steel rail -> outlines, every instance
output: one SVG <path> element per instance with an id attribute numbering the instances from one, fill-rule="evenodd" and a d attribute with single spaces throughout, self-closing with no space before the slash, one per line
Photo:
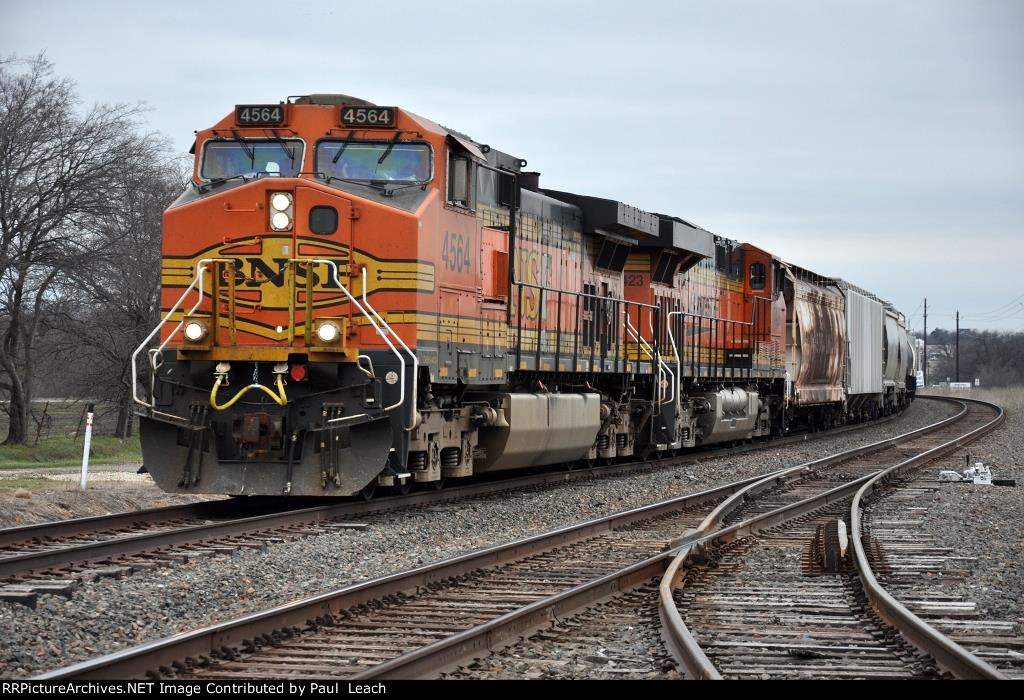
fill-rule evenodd
<path id="1" fill-rule="evenodd" d="M 677 560 L 680 549 L 688 549 L 700 536 L 693 532 L 674 543 L 666 551 L 612 573 L 523 607 L 486 623 L 382 663 L 354 676 L 351 680 L 417 679 L 436 674 L 484 651 L 500 647 L 508 640 L 529 635 L 558 619 L 664 574 L 667 567 Z M 849 495 L 869 477 L 865 476 L 822 494 L 754 518 L 722 531 L 721 535 L 739 537 L 747 532 L 798 517 Z M 770 524 L 759 525 L 760 520 Z"/>
<path id="2" fill-rule="evenodd" d="M 1002 422 L 1002 409 L 991 404 L 985 404 L 999 412 L 997 418 L 967 433 L 921 453 L 877 473 L 864 476 L 812 498 L 744 521 L 719 531 L 708 530 L 721 523 L 727 513 L 735 510 L 749 494 L 759 492 L 771 487 L 777 478 L 791 476 L 794 469 L 788 470 L 789 474 L 768 477 L 735 494 L 720 505 L 682 545 L 669 565 L 659 585 L 659 608 L 663 637 L 670 652 L 691 678 L 716 680 L 723 678 L 685 624 L 674 601 L 672 592 L 684 577 L 687 560 L 701 558 L 706 547 L 729 542 L 779 524 L 784 521 L 811 512 L 838 500 L 857 497 L 885 474 L 898 474 L 954 450 L 996 427 Z M 874 448 L 894 446 L 954 424 L 969 415 L 965 400 L 923 395 L 921 398 L 944 401 L 961 405 L 962 410 L 953 416 L 896 438 L 875 443 Z M 917 618 L 919 634 L 925 639 L 932 641 L 942 638 L 952 646 L 956 644 Z M 882 617 L 903 634 L 904 629 L 895 616 Z M 851 459 L 868 453 L 864 447 L 847 452 Z M 850 510 L 857 515 L 855 532 L 859 532 L 859 515 L 855 504 Z M 853 536 L 855 547 L 861 545 L 859 536 Z M 931 650 L 914 643 L 928 654 Z M 904 634 L 913 643 L 914 639 Z"/>
<path id="3" fill-rule="evenodd" d="M 578 541 L 633 522 L 724 497 L 764 481 L 764 477 L 754 477 L 717 488 L 628 511 L 410 571 L 359 584 L 267 611 L 150 643 L 44 674 L 40 679 L 126 677 L 180 664 L 183 659 L 201 657 L 250 639 L 282 634 L 315 620 L 337 614 L 353 606 L 482 568 L 521 558 L 563 544 Z M 664 553 L 533 604 L 382 664 L 359 677 L 412 677 L 428 669 L 437 670 L 439 662 L 447 666 L 483 647 L 492 648 L 511 634 L 521 634 L 549 623 L 554 616 L 597 601 L 642 580 L 648 580 L 664 570 L 669 555 Z M 806 474 L 809 465 L 831 461 L 831 457 L 785 471 Z M 873 445 L 888 446 L 891 439 Z M 863 454 L 860 448 L 849 452 Z"/>
<path id="4" fill-rule="evenodd" d="M 614 572 L 533 603 L 472 628 L 372 667 L 352 677 L 354 681 L 371 680 L 420 679 L 427 678 L 454 667 L 464 660 L 501 647 L 509 640 L 527 636 L 579 610 L 629 590 L 661 574 L 673 552 L 663 552 Z"/>
<path id="5" fill-rule="evenodd" d="M 667 551 L 599 578 L 525 606 L 487 622 L 374 666 L 354 676 L 354 680 L 412 679 L 433 675 L 483 651 L 501 646 L 505 640 L 528 635 L 577 610 L 629 589 L 662 573 L 679 559 L 676 553 L 703 541 L 702 534 L 719 527 L 725 516 L 768 487 L 801 478 L 817 469 L 829 466 L 901 443 L 925 432 L 938 430 L 966 414 L 961 413 L 907 434 L 787 469 L 762 479 L 754 480 L 746 486 L 733 492 L 707 516 L 698 528 L 671 542 Z M 867 475 L 818 495 L 736 524 L 717 533 L 715 537 L 730 539 L 743 536 L 754 528 L 768 527 L 818 509 L 822 506 L 848 497 L 872 475 Z"/>
<path id="6" fill-rule="evenodd" d="M 690 558 L 700 558 L 707 547 L 741 538 L 801 516 L 840 500 L 851 497 L 874 473 L 858 478 L 822 493 L 804 500 L 743 521 L 721 530 L 708 533 L 696 533 L 696 537 L 688 537 L 675 552 L 675 556 L 668 566 L 659 585 L 659 614 L 662 624 L 663 637 L 670 652 L 691 678 L 717 680 L 723 678 L 704 653 L 696 639 L 684 623 L 675 604 L 672 593 L 685 573 L 684 565 Z"/>
<path id="7" fill-rule="evenodd" d="M 167 521 L 190 518 L 203 518 L 222 517 L 228 514 L 221 512 L 229 506 L 236 510 L 243 505 L 248 506 L 253 504 L 232 499 L 214 500 L 167 506 L 156 508 L 94 516 L 90 516 L 11 527 L 0 529 L 0 547 L 52 538 L 75 536 L 103 530 L 125 528 L 148 522 L 159 521 Z"/>
<path id="8" fill-rule="evenodd" d="M 482 568 L 515 560 L 562 545 L 593 537 L 623 526 L 719 499 L 760 479 L 755 477 L 615 514 L 403 572 L 344 587 L 334 591 L 196 630 L 140 645 L 40 675 L 38 680 L 122 678 L 141 676 L 162 667 L 170 667 L 188 657 L 209 656 L 212 652 L 252 639 L 302 626 L 311 621 L 338 614 L 354 606 L 401 592 L 410 591 Z"/>
<path id="9" fill-rule="evenodd" d="M 252 533 L 281 527 L 432 503 L 442 503 L 512 490 L 662 469 L 744 452 L 754 452 L 795 442 L 800 442 L 873 427 L 896 418 L 892 416 L 879 421 L 853 425 L 810 435 L 793 435 L 763 443 L 695 452 L 649 461 L 610 465 L 587 471 L 552 471 L 541 474 L 523 475 L 450 488 L 440 492 L 423 492 L 385 497 L 368 502 L 344 501 L 282 510 L 167 531 L 129 534 L 96 542 L 13 555 L 0 554 L 0 578 L 76 564 L 89 563 L 223 537 Z M 131 512 L 0 529 L 0 546 L 34 543 L 49 539 L 87 535 L 98 531 L 122 529 L 155 522 L 194 518 L 204 519 L 230 516 L 229 509 L 257 510 L 285 503 L 288 499 L 254 497 L 245 501 L 231 500 L 210 501 Z"/>
<path id="10" fill-rule="evenodd" d="M 994 430 L 1005 422 L 1005 413 L 1002 408 L 989 402 L 963 398 L 958 400 L 977 404 L 996 410 L 995 418 L 964 435 L 881 472 L 864 484 L 854 496 L 850 509 L 851 537 L 853 545 L 852 558 L 869 602 L 882 619 L 899 630 L 904 638 L 916 647 L 934 658 L 938 665 L 958 678 L 969 679 L 993 679 L 1008 680 L 1007 676 L 936 629 L 911 611 L 893 596 L 877 581 L 865 550 L 862 514 L 864 504 L 877 494 L 880 487 L 899 478 L 909 471 L 955 450 Z"/>

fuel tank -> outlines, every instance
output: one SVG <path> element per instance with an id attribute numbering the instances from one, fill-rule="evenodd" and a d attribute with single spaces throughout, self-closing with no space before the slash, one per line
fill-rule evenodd
<path id="1" fill-rule="evenodd" d="M 601 425 L 600 410 L 600 394 L 545 394 L 523 393 L 502 395 L 502 399 L 507 425 L 481 429 L 478 446 L 485 455 L 474 462 L 474 472 L 479 473 L 574 461 L 585 457 L 594 443 Z"/>
<path id="2" fill-rule="evenodd" d="M 757 392 L 734 387 L 714 392 L 699 393 L 692 395 L 696 409 L 697 435 L 696 444 L 701 445 L 721 442 L 747 439 L 759 434 L 758 419 L 763 407 Z"/>

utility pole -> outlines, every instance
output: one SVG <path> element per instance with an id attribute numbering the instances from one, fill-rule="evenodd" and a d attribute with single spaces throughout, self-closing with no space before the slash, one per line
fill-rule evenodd
<path id="1" fill-rule="evenodd" d="M 959 357 L 959 339 L 960 335 L 959 320 L 959 312 L 957 309 L 956 316 L 956 382 L 960 382 Z"/>
<path id="2" fill-rule="evenodd" d="M 924 347 L 923 370 L 923 377 L 924 389 L 928 386 L 927 380 L 928 374 L 927 375 L 928 367 L 928 349 L 927 312 L 927 300 L 925 297 L 924 302 Z"/>

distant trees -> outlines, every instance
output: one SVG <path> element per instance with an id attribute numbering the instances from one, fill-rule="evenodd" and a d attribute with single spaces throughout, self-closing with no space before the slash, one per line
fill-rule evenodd
<path id="1" fill-rule="evenodd" d="M 960 340 L 960 377 L 962 381 L 972 381 L 976 378 L 980 379 L 982 386 L 1003 386 L 1024 383 L 1024 333 L 1012 333 L 961 329 Z M 954 330 L 936 329 L 929 333 L 928 341 L 929 353 L 929 382 L 933 383 L 956 378 L 956 334 Z"/>
<path id="2" fill-rule="evenodd" d="M 117 405 L 114 435 L 123 438 L 131 436 L 134 415 L 131 376 L 131 355 L 158 321 L 161 247 L 161 224 L 163 212 L 182 190 L 186 176 L 179 162 L 165 161 L 130 163 L 119 173 L 109 194 L 117 212 L 104 218 L 95 234 L 95 249 L 88 263 L 80 266 L 61 288 L 59 301 L 55 296 L 48 319 L 51 326 L 50 347 L 64 365 L 77 367 L 75 380 L 69 384 L 77 394 Z"/>
<path id="3" fill-rule="evenodd" d="M 82 113 L 74 82 L 54 76 L 53 65 L 42 55 L 26 60 L 0 60 L 0 387 L 8 397 L 9 424 L 5 443 L 24 444 L 29 436 L 29 418 L 38 362 L 46 353 L 59 352 L 66 358 L 68 386 L 89 383 L 100 396 L 125 395 L 123 347 L 113 352 L 113 346 L 131 342 L 140 326 L 149 326 L 158 306 L 153 295 L 158 274 L 160 223 L 159 213 L 180 189 L 180 168 L 170 160 L 166 140 L 139 131 L 140 107 L 99 104 Z M 144 295 L 139 288 L 145 284 L 151 285 Z"/>

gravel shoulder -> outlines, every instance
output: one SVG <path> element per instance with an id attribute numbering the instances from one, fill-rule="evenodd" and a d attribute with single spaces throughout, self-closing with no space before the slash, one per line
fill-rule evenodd
<path id="1" fill-rule="evenodd" d="M 472 500 L 379 519 L 364 531 L 348 530 L 275 545 L 264 551 L 245 550 L 173 567 L 140 572 L 123 579 L 100 579 L 68 598 L 41 595 L 36 611 L 14 603 L 0 603 L 0 623 L 7 632 L 0 644 L 0 676 L 20 678 L 140 643 L 256 611 L 349 584 L 673 497 L 800 463 L 891 436 L 935 422 L 953 412 L 950 406 L 919 400 L 894 422 L 865 430 L 771 450 L 712 459 L 645 474 L 636 474 L 513 494 L 499 500 Z"/>
<path id="2" fill-rule="evenodd" d="M 159 489 L 148 474 L 137 474 L 141 462 L 96 466 L 90 468 L 88 490 L 80 490 L 80 467 L 42 467 L 27 469 L 8 469 L 0 471 L 0 528 L 19 526 L 59 520 L 176 505 L 202 500 L 221 499 L 221 496 L 179 494 L 168 494 Z"/>
<path id="3" fill-rule="evenodd" d="M 942 546 L 951 548 L 957 556 L 976 558 L 969 567 L 971 575 L 962 579 L 941 578 L 942 589 L 976 602 L 982 618 L 1015 622 L 1018 636 L 1024 636 L 1024 531 L 1020 528 L 1024 518 L 1024 388 L 973 392 L 966 396 L 992 401 L 1004 407 L 1006 418 L 1004 425 L 975 443 L 926 468 L 925 474 L 938 478 L 939 471 L 947 469 L 962 471 L 968 465 L 980 461 L 991 467 L 994 479 L 1015 479 L 1016 487 L 985 486 L 963 483 L 946 483 L 937 490 L 924 512 L 924 526 Z"/>

